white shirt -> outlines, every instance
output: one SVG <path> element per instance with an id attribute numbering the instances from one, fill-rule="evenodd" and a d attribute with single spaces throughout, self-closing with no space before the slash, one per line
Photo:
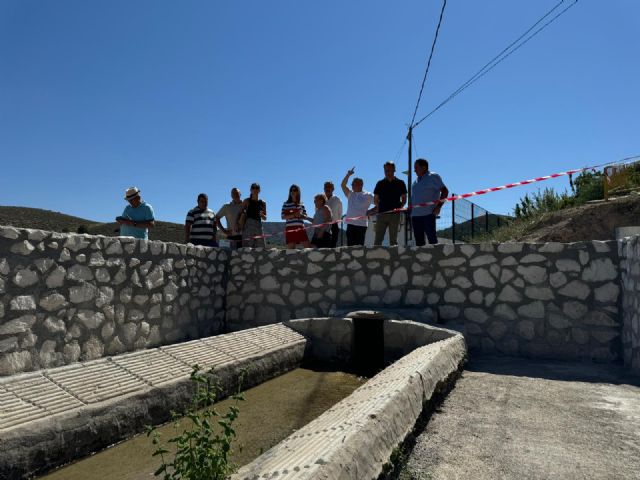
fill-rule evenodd
<path id="1" fill-rule="evenodd" d="M 332 221 L 339 221 L 342 217 L 343 212 L 343 208 L 342 201 L 336 195 L 332 195 L 332 197 L 328 200 L 327 204 L 332 212 Z"/>
<path id="2" fill-rule="evenodd" d="M 374 195 L 366 191 L 358 192 L 354 192 L 352 190 L 348 198 L 348 206 L 346 216 L 347 218 L 364 216 L 364 218 L 353 219 L 344 221 L 347 224 L 368 227 L 368 220 L 366 216 L 367 211 L 374 200 Z"/>

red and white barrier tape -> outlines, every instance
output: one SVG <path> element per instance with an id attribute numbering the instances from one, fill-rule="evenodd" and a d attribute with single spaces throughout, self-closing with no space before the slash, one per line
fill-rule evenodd
<path id="1" fill-rule="evenodd" d="M 627 157 L 621 160 L 598 165 L 580 168 L 552 174 L 521 181 L 484 189 L 459 195 L 455 195 L 448 198 L 430 202 L 421 203 L 384 212 L 380 212 L 370 215 L 365 215 L 353 217 L 345 217 L 342 219 L 325 223 L 308 225 L 303 227 L 294 228 L 287 230 L 290 232 L 295 232 L 327 226 L 353 220 L 359 220 L 371 216 L 389 213 L 396 213 L 408 211 L 412 208 L 441 204 L 471 197 L 539 182 L 559 177 L 612 165 L 623 165 L 629 163 L 634 163 L 640 160 L 640 155 L 637 156 Z M 250 239 L 257 239 L 275 237 L 285 234 L 282 232 L 276 234 L 266 234 L 250 237 Z"/>

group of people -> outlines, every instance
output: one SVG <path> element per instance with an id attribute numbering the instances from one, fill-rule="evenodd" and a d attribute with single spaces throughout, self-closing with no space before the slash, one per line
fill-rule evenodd
<path id="1" fill-rule="evenodd" d="M 406 211 L 407 189 L 405 182 L 395 176 L 396 168 L 394 162 L 385 162 L 384 167 L 384 178 L 377 183 L 372 194 L 364 189 L 363 178 L 354 177 L 349 188 L 348 182 L 355 172 L 354 167 L 348 171 L 341 182 L 341 188 L 347 199 L 347 211 L 343 221 L 343 203 L 334 193 L 334 185 L 330 180 L 324 183 L 324 192 L 314 195 L 315 214 L 309 217 L 302 199 L 300 187 L 294 184 L 289 189 L 289 194 L 281 209 L 281 217 L 285 222 L 285 245 L 290 249 L 301 247 L 334 248 L 337 244 L 341 220 L 346 224 L 347 245 L 364 245 L 370 216 L 376 215 L 374 245 L 381 245 L 388 231 L 389 245 L 397 245 L 400 216 Z M 231 189 L 231 202 L 224 204 L 215 214 L 208 206 L 208 197 L 204 192 L 197 196 L 197 206 L 187 212 L 185 223 L 185 243 L 208 246 L 218 246 L 217 229 L 224 233 L 232 248 L 247 247 L 264 247 L 265 243 L 262 222 L 267 220 L 267 205 L 260 197 L 260 185 L 255 183 L 250 186 L 250 196 L 243 200 L 239 188 Z M 427 160 L 418 158 L 413 165 L 417 177 L 412 186 L 412 205 L 409 209 L 416 246 L 437 243 L 436 228 L 436 219 L 449 192 L 438 174 L 430 171 Z M 120 235 L 148 239 L 148 229 L 154 226 L 154 216 L 153 207 L 142 200 L 140 189 L 132 187 L 125 192 L 125 199 L 128 203 L 122 215 L 115 219 L 120 225 Z"/>

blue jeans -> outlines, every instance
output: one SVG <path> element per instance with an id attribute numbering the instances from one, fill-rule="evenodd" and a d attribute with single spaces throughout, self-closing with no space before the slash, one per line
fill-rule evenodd
<path id="1" fill-rule="evenodd" d="M 436 216 L 433 214 L 423 216 L 412 216 L 411 218 L 416 246 L 421 246 L 425 245 L 425 234 L 429 244 L 438 244 L 436 232 Z"/>

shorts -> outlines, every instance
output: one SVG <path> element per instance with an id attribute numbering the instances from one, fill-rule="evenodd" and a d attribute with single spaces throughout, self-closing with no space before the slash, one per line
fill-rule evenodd
<path id="1" fill-rule="evenodd" d="M 309 241 L 306 231 L 304 227 L 298 226 L 289 226 L 285 228 L 285 244 L 297 244 L 307 242 Z"/>

